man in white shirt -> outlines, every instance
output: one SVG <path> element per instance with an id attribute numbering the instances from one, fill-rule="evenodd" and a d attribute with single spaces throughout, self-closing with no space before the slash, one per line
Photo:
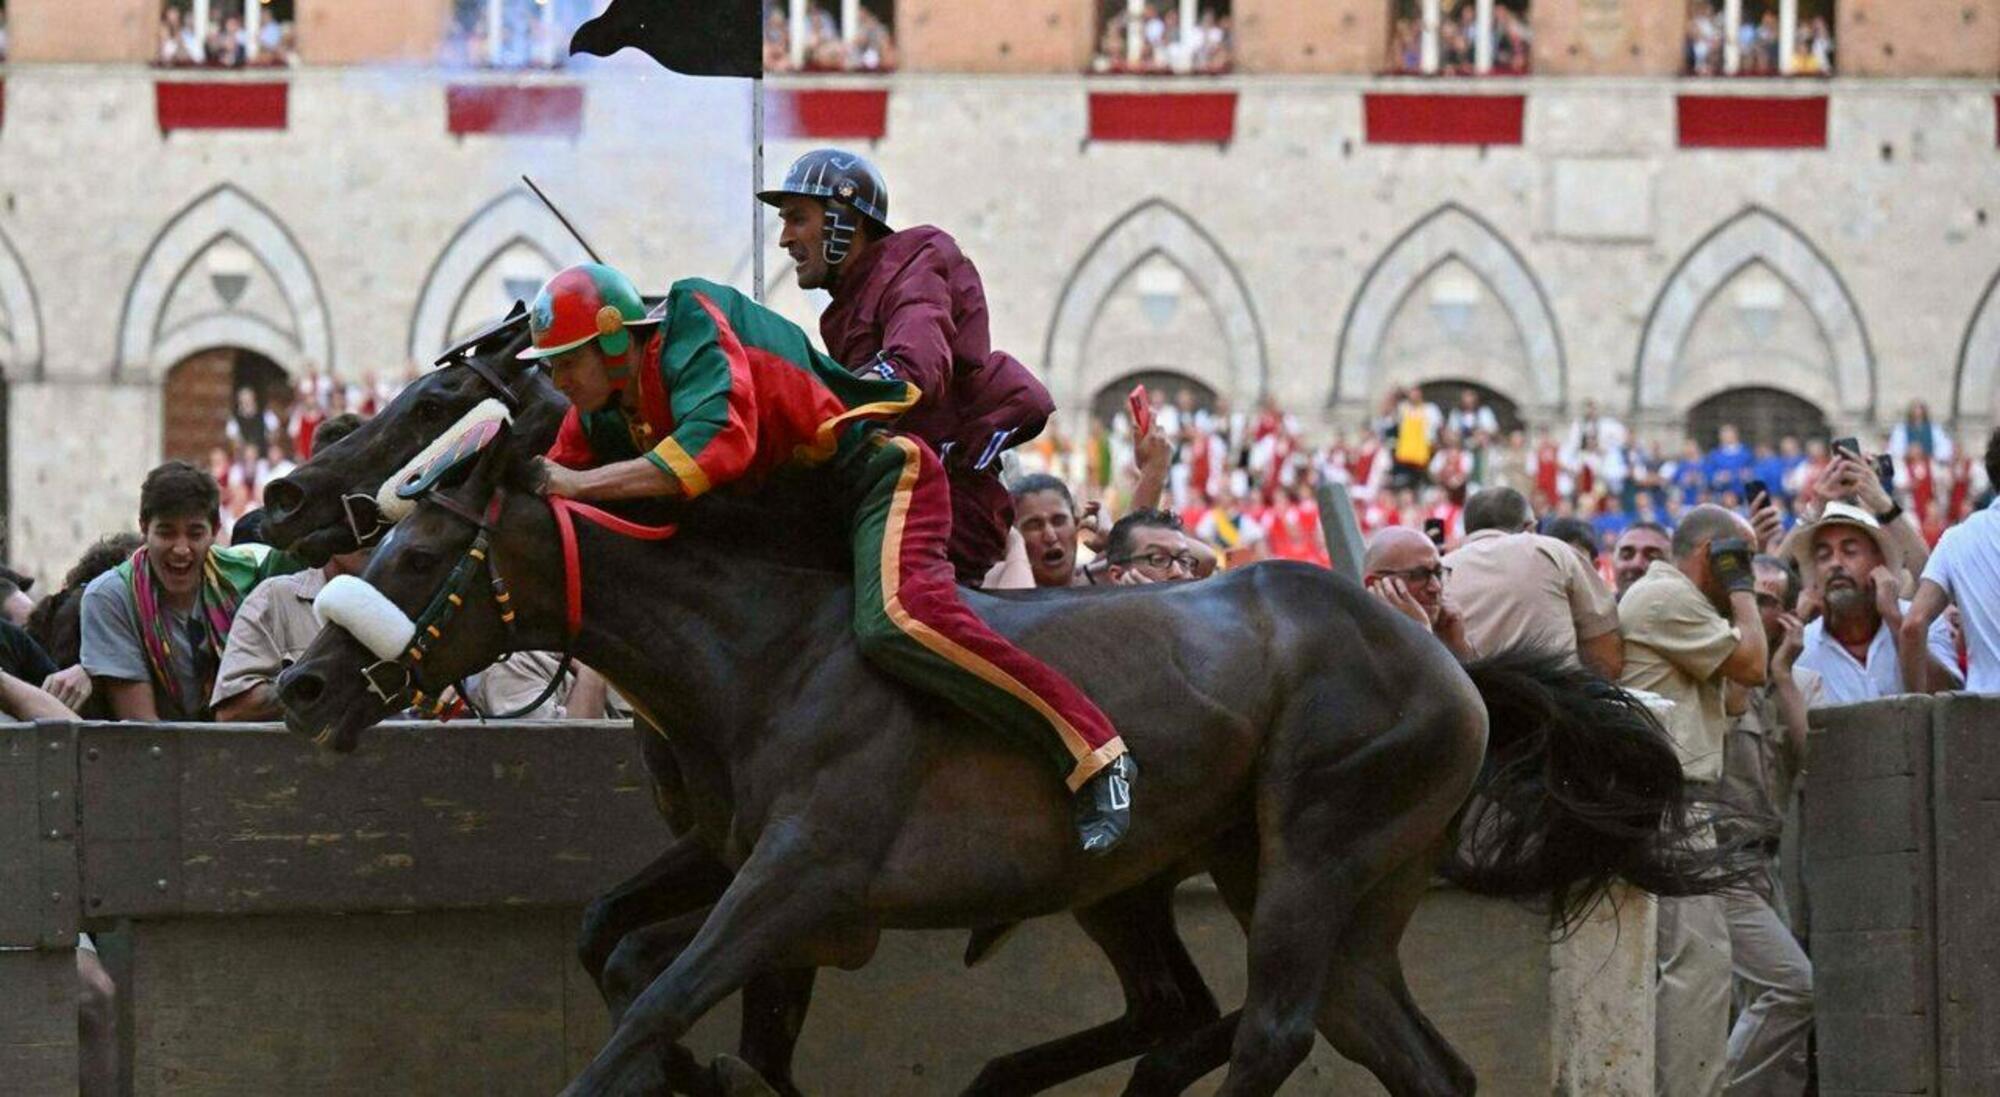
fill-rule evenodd
<path id="1" fill-rule="evenodd" d="M 1941 616 L 1947 604 L 1957 605 L 1969 655 L 1969 669 L 1965 689 L 1975 693 L 2000 693 L 2000 497 L 1986 508 L 1945 532 L 1923 572 L 1919 588 L 1902 622 L 1904 636 L 1923 637 L 1933 621 Z M 1989 482 L 2000 485 L 2000 428 L 1989 437 L 1983 461 Z M 1923 662 L 1910 657 L 1904 664 L 1905 682 L 1922 681 Z M 1908 653 L 1912 645 L 1905 642 L 1900 651 Z"/>
<path id="2" fill-rule="evenodd" d="M 1942 619 L 1916 640 L 1924 670 L 1916 688 L 1904 688 L 1900 632 L 1908 604 L 1897 597 L 1902 569 L 1901 555 L 1873 514 L 1861 507 L 1837 501 L 1827 503 L 1818 521 L 1797 527 L 1786 540 L 1785 551 L 1798 568 L 1811 597 L 1823 607 L 1823 615 L 1806 626 L 1797 666 L 1815 673 L 1823 680 L 1826 703 L 1853 703 L 1911 692 L 1935 692 L 1959 688 L 1953 640 Z"/>

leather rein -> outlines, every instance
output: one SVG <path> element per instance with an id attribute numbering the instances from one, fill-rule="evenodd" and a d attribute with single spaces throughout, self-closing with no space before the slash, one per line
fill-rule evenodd
<path id="1" fill-rule="evenodd" d="M 422 687 L 422 663 L 434 646 L 442 641 L 444 630 L 463 606 L 469 586 L 483 569 L 489 579 L 489 588 L 507 633 L 508 654 L 518 651 L 514 625 L 516 616 L 507 584 L 490 563 L 490 548 L 503 497 L 496 488 L 481 515 L 434 489 L 424 497 L 476 530 L 472 543 L 414 623 L 411 644 L 400 656 L 371 664 L 361 671 L 370 691 L 387 705 L 396 706 L 406 694 L 411 706 L 443 719 L 447 706 L 434 690 L 428 697 Z M 575 521 L 579 517 L 611 532 L 639 540 L 662 541 L 675 535 L 677 525 L 645 526 L 583 503 L 560 496 L 544 497 L 556 522 L 561 547 L 565 602 L 565 641 L 561 662 L 541 693 L 526 705 L 508 713 L 484 714 L 473 704 L 463 681 L 456 683 L 459 698 L 477 719 L 515 719 L 534 711 L 552 697 L 575 662 L 573 650 L 583 624 L 582 571 Z"/>

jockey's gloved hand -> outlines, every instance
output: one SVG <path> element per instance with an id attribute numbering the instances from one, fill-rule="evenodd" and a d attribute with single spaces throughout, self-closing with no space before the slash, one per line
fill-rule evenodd
<path id="1" fill-rule="evenodd" d="M 1076 793 L 1076 819 L 1081 849 L 1092 855 L 1105 855 L 1122 841 L 1130 827 L 1131 788 L 1137 774 L 1137 765 L 1129 754 L 1122 754 L 1097 772 Z"/>
<path id="2" fill-rule="evenodd" d="M 1710 542 L 1708 549 L 1710 568 L 1726 590 L 1732 593 L 1754 593 L 1754 575 L 1751 550 L 1747 542 L 1740 538 L 1720 538 Z"/>

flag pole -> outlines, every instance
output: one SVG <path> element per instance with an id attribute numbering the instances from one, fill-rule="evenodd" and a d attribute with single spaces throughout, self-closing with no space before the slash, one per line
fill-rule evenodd
<path id="1" fill-rule="evenodd" d="M 755 195 L 764 188 L 764 120 L 765 106 L 764 81 L 760 76 L 751 80 L 752 198 L 751 202 L 753 255 L 751 267 L 753 280 L 753 300 L 762 304 L 765 296 L 765 225 L 762 202 Z"/>

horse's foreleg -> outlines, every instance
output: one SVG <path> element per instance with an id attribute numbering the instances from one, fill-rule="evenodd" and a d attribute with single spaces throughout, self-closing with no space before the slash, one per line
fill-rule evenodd
<path id="1" fill-rule="evenodd" d="M 990 1061 L 966 1092 L 967 1097 L 1032 1094 L 1141 1053 L 1213 1020 L 1218 1015 L 1214 999 L 1178 936 L 1171 907 L 1175 881 L 1163 876 L 1074 913 L 1078 922 L 1105 953 L 1119 976 L 1127 1007 L 1122 1018 Z"/>
<path id="2" fill-rule="evenodd" d="M 634 875 L 591 902 L 585 910 L 577 944 L 578 960 L 610 1003 L 605 982 L 606 965 L 623 937 L 637 929 L 713 904 L 725 890 L 733 876 L 704 843 L 689 835 L 675 839 L 665 852 Z"/>
<path id="3" fill-rule="evenodd" d="M 846 866 L 828 861 L 824 847 L 766 836 L 691 941 L 664 972 L 633 1000 L 604 1048 L 564 1093 L 567 1097 L 655 1094 L 667 1086 L 659 1065 L 663 1057 L 703 1014 L 754 977 L 797 953 L 841 909 L 839 896 L 851 890 L 836 877 Z"/>

